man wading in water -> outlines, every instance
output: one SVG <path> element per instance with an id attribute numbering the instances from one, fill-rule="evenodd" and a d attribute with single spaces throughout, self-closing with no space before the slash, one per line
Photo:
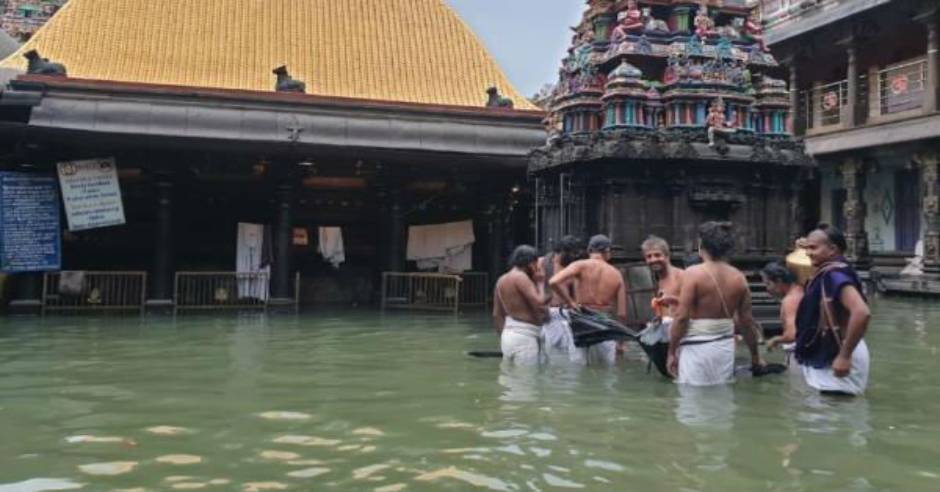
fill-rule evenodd
<path id="1" fill-rule="evenodd" d="M 542 333 L 544 347 L 549 363 L 557 363 L 572 362 L 581 363 L 580 352 L 576 350 L 572 333 L 567 320 L 561 312 L 561 307 L 565 306 L 565 300 L 550 288 L 548 281 L 555 273 L 561 271 L 573 262 L 583 258 L 583 244 L 577 237 L 566 235 L 558 242 L 552 252 L 540 259 L 540 266 L 545 278 L 544 287 L 549 308 L 549 318 L 543 326 Z M 571 280 L 561 287 L 574 296 L 575 281 Z"/>
<path id="2" fill-rule="evenodd" d="M 868 348 L 863 338 L 871 316 L 858 275 L 843 256 L 846 246 L 846 239 L 840 229 L 822 224 L 809 235 L 804 243 L 807 254 L 818 271 L 810 281 L 797 311 L 795 357 L 802 367 L 804 379 L 809 386 L 825 393 L 861 395 L 867 387 L 870 363 Z"/>
<path id="3" fill-rule="evenodd" d="M 790 361 L 793 350 L 793 343 L 796 338 L 796 319 L 798 307 L 804 296 L 804 288 L 798 284 L 795 276 L 784 263 L 772 262 L 765 266 L 760 272 L 767 291 L 772 295 L 781 300 L 780 317 L 783 328 L 783 333 L 768 340 L 766 346 L 768 352 L 779 346 L 787 353 L 787 366 L 790 367 Z"/>
<path id="4" fill-rule="evenodd" d="M 578 309 L 582 306 L 609 314 L 615 313 L 620 321 L 625 321 L 627 312 L 626 289 L 621 272 L 609 264 L 611 243 L 609 238 L 603 235 L 596 235 L 590 239 L 588 246 L 589 258 L 573 262 L 563 270 L 555 274 L 549 281 L 550 288 L 560 297 L 570 309 Z M 612 364 L 616 357 L 616 341 L 607 341 L 578 351 L 584 352 L 584 361 L 589 364 Z M 574 295 L 565 287 L 574 281 Z"/>
<path id="5" fill-rule="evenodd" d="M 682 286 L 683 270 L 671 264 L 671 253 L 669 244 L 662 238 L 655 236 L 649 236 L 641 245 L 645 262 L 652 272 L 657 283 L 657 294 L 653 304 L 657 309 L 657 316 L 671 316 L 674 308 L 678 303 L 679 294 Z"/>
<path id="6" fill-rule="evenodd" d="M 504 361 L 521 365 L 537 365 L 540 361 L 541 352 L 540 347 L 541 326 L 547 316 L 547 309 L 544 304 L 544 296 L 538 285 L 543 281 L 539 273 L 539 258 L 536 250 L 532 246 L 522 245 L 516 248 L 510 258 L 511 270 L 500 277 L 496 284 L 493 315 L 497 331 L 501 337 L 501 348 Z"/>
<path id="7" fill-rule="evenodd" d="M 730 223 L 707 222 L 700 227 L 700 253 L 705 263 L 691 267 L 684 272 L 676 318 L 671 331 L 668 361 L 668 369 L 678 383 L 696 386 L 707 386 L 733 382 L 735 347 L 734 331 L 736 319 L 741 324 L 743 337 L 749 348 L 753 367 L 762 367 L 763 363 L 759 355 L 751 308 L 751 299 L 747 281 L 742 273 L 727 263 L 726 259 L 735 243 Z"/>

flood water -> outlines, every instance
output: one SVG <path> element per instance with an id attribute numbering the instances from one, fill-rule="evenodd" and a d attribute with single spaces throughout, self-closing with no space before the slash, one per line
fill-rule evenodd
<path id="1" fill-rule="evenodd" d="M 689 392 L 646 372 L 637 355 L 613 369 L 544 368 L 540 371 L 501 370 L 499 360 L 469 358 L 464 351 L 496 348 L 496 338 L 485 315 L 386 315 L 364 311 L 268 318 L 258 315 L 163 318 L 8 318 L 0 320 L 0 492 L 53 490 L 128 491 L 212 490 L 239 491 L 286 490 L 399 491 L 482 490 L 515 491 L 586 490 L 703 491 L 940 490 L 940 377 L 940 302 L 878 300 L 868 342 L 874 356 L 870 390 L 865 398 L 846 400 L 818 397 L 787 375 L 758 380 L 740 379 L 735 386 Z"/>

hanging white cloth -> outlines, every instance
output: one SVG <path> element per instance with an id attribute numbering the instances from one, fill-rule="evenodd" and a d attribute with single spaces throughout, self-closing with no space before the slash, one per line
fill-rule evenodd
<path id="1" fill-rule="evenodd" d="M 339 268 L 339 265 L 345 262 L 345 256 L 342 232 L 341 227 L 319 227 L 319 252 L 325 260 L 331 264 L 335 268 Z"/>
<path id="2" fill-rule="evenodd" d="M 236 261 L 236 273 L 241 274 L 264 274 L 262 275 L 246 275 L 238 277 L 238 294 L 240 298 L 256 298 L 263 301 L 267 300 L 269 292 L 270 266 L 261 267 L 262 261 L 262 253 L 264 238 L 264 226 L 260 224 L 244 223 L 238 223 Z"/>
<path id="3" fill-rule="evenodd" d="M 409 227 L 407 251 L 407 260 L 416 261 L 418 268 L 423 270 L 435 268 L 444 273 L 460 273 L 472 269 L 472 251 L 475 240 L 472 220 L 465 221 Z"/>

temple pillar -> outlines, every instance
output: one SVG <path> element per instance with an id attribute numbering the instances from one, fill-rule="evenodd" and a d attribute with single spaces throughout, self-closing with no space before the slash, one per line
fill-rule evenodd
<path id="1" fill-rule="evenodd" d="M 924 220 L 924 271 L 930 273 L 940 273 L 940 190 L 938 190 L 938 162 L 940 162 L 940 153 L 934 151 L 921 153 L 915 159 L 919 167 L 922 190 L 922 205 Z"/>
<path id="2" fill-rule="evenodd" d="M 859 269 L 867 269 L 869 257 L 867 233 L 865 229 L 866 213 L 866 206 L 864 202 L 865 176 L 865 168 L 861 159 L 854 157 L 849 157 L 842 164 L 840 169 L 842 174 L 843 185 L 846 191 L 846 199 L 843 207 L 845 222 L 845 234 L 847 245 L 845 253 L 846 258 Z"/>
<path id="3" fill-rule="evenodd" d="M 274 250 L 272 270 L 271 295 L 270 304 L 275 305 L 294 305 L 294 300 L 291 291 L 292 276 L 291 257 L 292 227 L 292 206 L 293 190 L 290 184 L 282 184 L 277 188 L 275 204 L 276 204 L 273 236 Z"/>
<path id="4" fill-rule="evenodd" d="M 794 135 L 802 134 L 804 130 L 799 109 L 798 71 L 796 59 L 792 58 L 789 64 L 789 97 L 790 109 L 788 130 Z"/>
<path id="5" fill-rule="evenodd" d="M 160 310 L 173 308 L 174 280 L 172 220 L 173 207 L 172 203 L 173 185 L 168 176 L 159 176 L 155 186 L 156 199 L 155 210 L 155 225 L 153 265 L 150 274 L 150 291 L 146 302 L 148 310 Z"/>
<path id="6" fill-rule="evenodd" d="M 927 56 L 927 71 L 925 85 L 926 89 L 924 97 L 924 104 L 923 108 L 925 113 L 932 113 L 940 110 L 938 106 L 938 92 L 940 92 L 940 27 L 937 20 L 936 15 L 932 15 L 927 22 L 928 37 Z"/>
<path id="7" fill-rule="evenodd" d="M 847 82 L 847 102 L 846 106 L 843 110 L 844 121 L 842 123 L 845 128 L 852 128 L 856 126 L 857 122 L 857 110 L 859 106 L 859 84 L 857 54 L 857 48 L 853 38 L 846 42 L 847 66 L 846 76 Z"/>
<path id="8" fill-rule="evenodd" d="M 386 233 L 387 253 L 385 267 L 387 271 L 396 272 L 404 272 L 406 269 L 406 261 L 405 240 L 406 228 L 404 210 L 400 188 L 398 183 L 394 183 L 388 191 L 387 198 L 387 229 Z"/>
<path id="9" fill-rule="evenodd" d="M 498 204 L 492 207 L 489 214 L 489 234 L 488 254 L 489 258 L 488 267 L 489 280 L 491 285 L 494 285 L 496 280 L 501 274 L 507 270 L 505 254 L 505 214 L 502 206 Z"/>
<path id="10" fill-rule="evenodd" d="M 19 273 L 10 277 L 14 284 L 14 291 L 9 306 L 9 312 L 12 314 L 40 314 L 42 311 L 44 276 L 44 272 L 30 272 L 26 273 Z"/>

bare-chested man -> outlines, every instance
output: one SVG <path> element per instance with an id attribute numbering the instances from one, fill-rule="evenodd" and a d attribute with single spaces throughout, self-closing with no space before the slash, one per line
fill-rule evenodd
<path id="1" fill-rule="evenodd" d="M 758 352 L 756 331 L 751 309 L 751 297 L 747 281 L 743 274 L 725 261 L 735 245 L 731 224 L 726 222 L 707 222 L 700 227 L 700 254 L 704 262 L 688 269 L 684 272 L 676 319 L 671 331 L 668 362 L 668 367 L 678 383 L 699 386 L 723 384 L 733 381 L 735 348 L 735 318 L 741 324 L 743 337 L 750 350 L 752 365 L 756 367 L 764 365 Z"/>
<path id="2" fill-rule="evenodd" d="M 672 311 L 678 303 L 679 294 L 681 289 L 683 270 L 671 264 L 671 257 L 669 244 L 662 238 L 655 236 L 650 236 L 640 245 L 645 259 L 657 282 L 657 293 L 654 303 L 660 308 L 659 317 L 672 316 Z"/>
<path id="3" fill-rule="evenodd" d="M 577 309 L 583 306 L 594 310 L 616 315 L 621 321 L 625 321 L 627 312 L 626 289 L 621 272 L 609 264 L 611 244 L 610 239 L 603 235 L 598 235 L 591 238 L 588 245 L 589 258 L 575 262 L 553 276 L 549 281 L 549 285 L 555 293 L 564 299 L 565 305 L 572 309 Z M 585 359 L 587 363 L 598 362 L 611 364 L 616 356 L 616 342 L 611 341 L 592 346 L 587 351 Z M 563 287 L 572 280 L 575 282 L 574 296 Z"/>
<path id="4" fill-rule="evenodd" d="M 773 262 L 766 265 L 761 271 L 761 276 L 767 290 L 770 294 L 781 300 L 780 317 L 783 328 L 783 333 L 766 341 L 767 350 L 770 351 L 779 346 L 787 350 L 796 340 L 796 319 L 798 308 L 804 296 L 804 289 L 798 282 L 793 272 L 785 265 L 778 262 Z"/>
<path id="5" fill-rule="evenodd" d="M 510 259 L 511 270 L 498 279 L 495 290 L 493 315 L 497 330 L 501 336 L 501 348 L 504 360 L 519 365 L 537 365 L 540 361 L 540 336 L 541 326 L 547 316 L 547 309 L 544 304 L 544 295 L 538 285 L 542 281 L 539 277 L 538 254 L 533 246 L 523 245 L 516 248 Z"/>
<path id="6" fill-rule="evenodd" d="M 583 244 L 577 237 L 566 235 L 558 242 L 552 252 L 540 259 L 540 267 L 545 276 L 545 291 L 549 308 L 549 318 L 542 327 L 543 347 L 546 356 L 550 364 L 581 363 L 581 355 L 574 345 L 574 339 L 567 319 L 561 312 L 561 307 L 565 306 L 565 300 L 550 288 L 548 281 L 554 274 L 561 271 L 573 262 L 583 258 L 584 250 Z M 574 296 L 575 280 L 571 279 L 561 287 Z"/>

